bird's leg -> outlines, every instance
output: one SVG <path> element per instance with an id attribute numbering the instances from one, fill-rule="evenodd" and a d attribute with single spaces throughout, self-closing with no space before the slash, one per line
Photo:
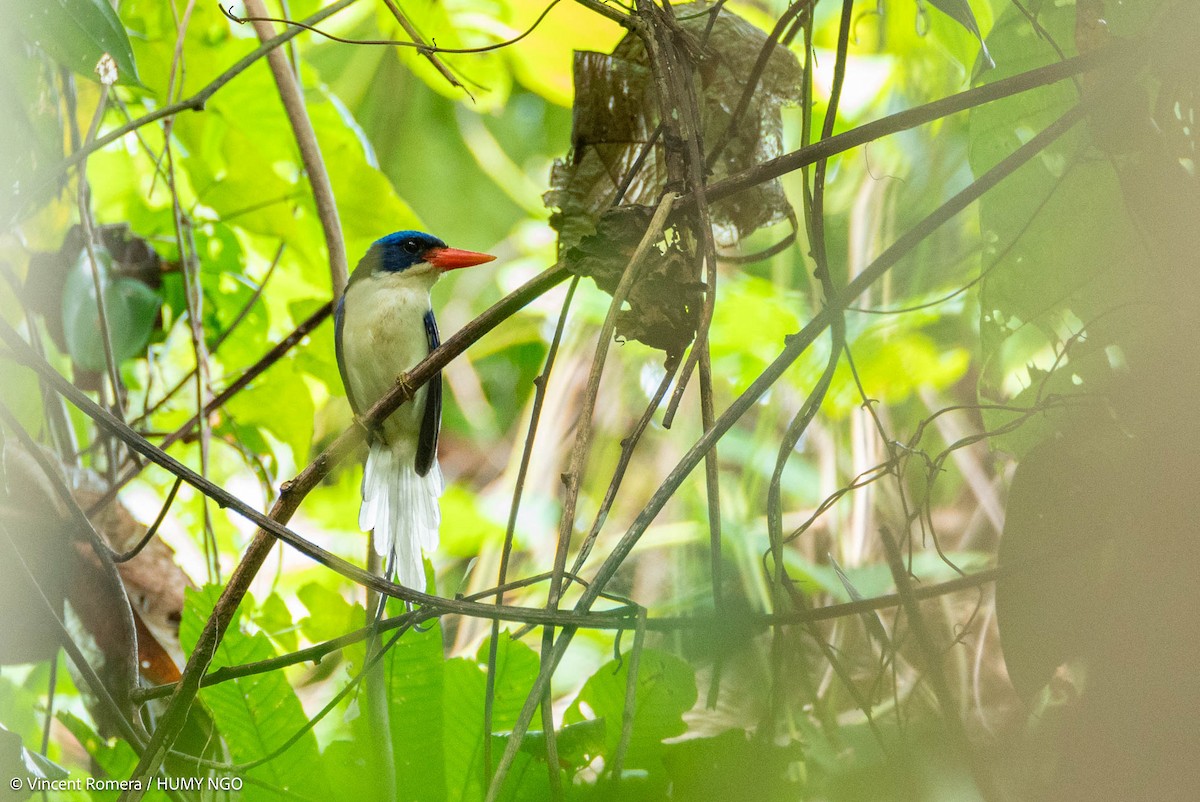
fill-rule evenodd
<path id="1" fill-rule="evenodd" d="M 354 424 L 363 430 L 368 443 L 379 442 L 388 445 L 387 439 L 381 422 L 367 420 L 365 417 L 359 414 L 354 414 Z"/>
<path id="2" fill-rule="evenodd" d="M 385 445 L 389 445 L 381 421 L 371 422 L 356 414 L 355 423 L 364 429 L 369 442 L 379 442 Z M 396 378 L 395 383 L 403 389 L 406 398 L 410 399 L 416 394 L 416 389 L 409 380 L 406 372 Z"/>

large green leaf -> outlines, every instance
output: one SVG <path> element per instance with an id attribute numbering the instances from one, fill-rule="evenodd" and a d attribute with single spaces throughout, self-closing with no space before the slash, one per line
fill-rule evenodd
<path id="1" fill-rule="evenodd" d="M 69 711 L 64 711 L 57 714 L 57 719 L 86 751 L 93 762 L 109 777 L 126 778 L 132 773 L 138 762 L 138 756 L 124 740 L 114 739 L 110 742 L 99 734 L 87 723 Z"/>
<path id="2" fill-rule="evenodd" d="M 1107 385 L 1114 372 L 1112 345 L 1129 346 L 1145 308 L 1139 305 L 1139 289 L 1150 286 L 1150 276 L 1136 277 L 1147 266 L 1143 241 L 1129 217 L 1114 162 L 1096 145 L 1092 129 L 1079 124 L 989 193 L 980 202 L 981 227 L 986 247 L 983 263 L 980 333 L 983 356 L 980 391 L 984 399 L 1030 407 L 1051 394 L 1095 393 Z M 1072 82 L 1064 82 L 971 110 L 969 162 L 978 176 L 1080 101 L 1080 88 Z M 988 39 L 1001 64 L 986 76 L 992 81 L 1059 60 L 1059 52 L 1013 7 L 1001 16 Z M 1050 38 L 1070 56 L 1074 41 L 1075 8 L 1065 3 L 1044 6 L 1038 18 Z M 1060 424 L 1045 415 L 992 443 L 1020 455 Z M 989 429 L 1012 420 L 1010 415 L 988 414 Z"/>
<path id="3" fill-rule="evenodd" d="M 425 631 L 407 630 L 385 657 L 391 735 L 397 786 L 396 795 L 398 802 L 437 802 L 448 799 L 444 755 L 446 744 L 443 710 L 447 677 L 447 665 L 443 655 L 441 627 L 435 624 Z"/>
<path id="4" fill-rule="evenodd" d="M 204 114 L 177 117 L 173 131 L 180 141 L 184 155 L 179 161 L 197 201 L 222 219 L 245 232 L 284 239 L 293 237 L 297 230 L 296 207 L 307 195 L 292 132 L 270 76 L 265 70 L 250 70 L 209 100 Z M 252 117 L 244 112 L 250 108 L 255 109 Z"/>
<path id="5" fill-rule="evenodd" d="M 299 621 L 301 631 L 307 639 L 313 642 L 328 640 L 338 637 L 362 625 L 365 620 L 365 611 L 361 604 L 352 604 L 345 599 L 343 595 L 320 584 L 313 582 L 305 585 L 297 592 L 297 596 L 310 613 Z"/>
<path id="6" fill-rule="evenodd" d="M 131 85 L 140 85 L 131 45 L 123 24 L 108 0 L 6 0 L 6 17 L 17 24 L 30 42 L 46 51 L 55 60 L 79 74 L 98 80 L 97 67 L 107 54 L 115 64 L 117 72 L 116 83 Z"/>
<path id="7" fill-rule="evenodd" d="M 982 36 L 973 11 L 968 0 L 926 0 L 932 5 L 956 21 L 979 40 L 982 55 L 989 67 L 994 67 L 995 63 Z"/>
<path id="8" fill-rule="evenodd" d="M 254 623 L 258 626 L 286 651 L 295 651 L 298 647 L 297 631 L 299 627 L 287 605 L 277 593 L 271 593 L 262 604 L 253 618 Z"/>
<path id="9" fill-rule="evenodd" d="M 789 764 L 802 763 L 803 753 L 799 742 L 780 747 L 770 740 L 751 736 L 740 730 L 729 730 L 713 737 L 690 739 L 668 746 L 664 759 L 672 779 L 674 799 L 706 799 L 721 800 L 752 799 L 758 802 L 767 802 L 803 799 L 802 785 L 788 774 Z"/>
<path id="10" fill-rule="evenodd" d="M 307 717 L 296 695 L 282 671 L 270 671 L 203 688 L 199 698 L 208 706 L 235 762 L 246 762 L 261 759 L 279 749 L 306 726 Z M 329 788 L 315 737 L 309 730 L 274 759 L 249 771 L 250 775 L 262 783 L 246 784 L 243 799 L 287 799 L 289 788 L 315 798 L 329 794 Z M 264 633 L 247 634 L 239 628 L 244 613 L 240 607 L 213 657 L 212 668 L 250 663 L 275 657 L 275 652 Z M 191 651 L 221 591 L 220 586 L 210 585 L 199 591 L 188 591 L 180 629 L 180 642 L 186 651 Z"/>
<path id="11" fill-rule="evenodd" d="M 54 104 L 45 102 L 45 77 L 50 72 L 43 60 L 30 57 L 33 48 L 26 43 L 16 26 L 5 26 L 0 31 L 0 69 L 5 77 L 0 87 L 0 151 L 5 156 L 0 161 L 0 219 L 8 226 L 19 210 L 28 214 L 50 202 L 60 188 L 58 184 L 33 179 L 38 169 L 48 164 L 54 164 L 61 160 L 64 142 L 61 112 Z"/>
<path id="12" fill-rule="evenodd" d="M 118 364 L 143 353 L 150 338 L 162 300 L 160 295 L 139 280 L 115 274 L 112 255 L 103 247 L 94 248 L 114 361 Z M 69 351 L 75 363 L 90 370 L 101 371 L 106 367 L 105 354 L 101 331 L 99 307 L 90 258 L 86 249 L 68 273 L 63 292 L 62 307 L 63 329 Z"/>
<path id="13" fill-rule="evenodd" d="M 486 688 L 484 675 L 472 661 L 460 658 L 446 661 L 443 716 L 443 744 L 445 777 L 447 798 L 466 800 L 482 800 L 482 795 L 483 700 Z"/>
<path id="14" fill-rule="evenodd" d="M 487 662 L 488 644 L 485 640 L 474 660 L 456 659 L 447 662 L 444 710 L 445 744 L 445 767 L 448 798 L 463 800 L 482 800 L 485 790 L 482 785 L 484 732 L 483 724 L 486 684 L 486 676 L 482 667 Z M 527 645 L 504 636 L 498 644 L 493 701 L 492 732 L 511 729 L 538 672 L 538 657 Z"/>
<path id="15" fill-rule="evenodd" d="M 373 772 L 369 762 L 369 752 L 363 749 L 362 744 L 356 741 L 340 740 L 331 743 L 323 753 L 327 763 L 331 786 L 337 790 L 334 800 L 371 800 L 381 798 L 381 788 L 377 777 Z"/>
<path id="16" fill-rule="evenodd" d="M 311 389 L 301 373 L 291 368 L 291 360 L 285 360 L 275 366 L 249 387 L 233 397 L 225 408 L 238 427 L 252 427 L 268 433 L 290 446 L 295 464 L 301 465 L 307 461 L 312 441 L 315 410 Z"/>
<path id="17" fill-rule="evenodd" d="M 693 669 L 683 660 L 666 652 L 646 648 L 641 654 L 636 683 L 632 728 L 625 763 L 628 768 L 661 768 L 659 761 L 663 739 L 679 735 L 687 730 L 682 715 L 696 703 L 697 691 Z M 626 712 L 626 691 L 632 656 L 625 654 L 620 662 L 611 661 L 602 666 L 589 678 L 564 716 L 566 723 L 586 720 L 582 705 L 589 707 L 596 718 L 606 719 L 606 753 L 610 760 L 617 749 Z"/>

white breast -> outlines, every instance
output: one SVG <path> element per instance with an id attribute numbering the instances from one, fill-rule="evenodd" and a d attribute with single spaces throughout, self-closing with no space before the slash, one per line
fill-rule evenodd
<path id="1" fill-rule="evenodd" d="M 342 341 L 343 354 L 351 391 L 363 412 L 392 388 L 398 376 L 419 363 L 429 352 L 424 322 L 425 313 L 431 308 L 429 291 L 437 274 L 382 273 L 352 283 L 346 291 Z M 403 442 L 411 441 L 413 454 L 428 391 L 422 386 L 412 401 L 400 406 L 384 424 L 384 434 L 393 448 Z"/>

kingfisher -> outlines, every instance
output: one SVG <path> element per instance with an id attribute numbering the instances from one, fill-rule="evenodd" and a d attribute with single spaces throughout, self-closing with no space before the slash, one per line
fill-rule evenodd
<path id="1" fill-rule="evenodd" d="M 335 311 L 335 351 L 340 374 L 353 412 L 360 416 L 391 389 L 399 376 L 420 362 L 441 343 L 430 297 L 431 288 L 445 271 L 492 262 L 492 255 L 447 247 L 443 241 L 427 233 L 405 229 L 375 241 L 354 270 Z M 437 548 L 440 517 L 439 501 L 444 485 L 437 457 L 442 398 L 442 383 L 440 371 L 418 390 L 409 403 L 402 405 L 373 429 L 363 476 L 359 527 L 365 531 L 374 530 L 374 548 L 384 561 L 386 577 L 394 574 L 401 585 L 420 591 L 425 589 L 423 552 Z"/>

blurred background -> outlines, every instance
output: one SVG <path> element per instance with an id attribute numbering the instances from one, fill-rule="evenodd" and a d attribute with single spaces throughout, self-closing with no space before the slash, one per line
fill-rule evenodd
<path id="1" fill-rule="evenodd" d="M 840 289 L 913 230 L 896 264 L 848 303 L 840 342 L 822 333 L 719 440 L 712 467 L 697 467 L 668 499 L 606 588 L 605 608 L 636 603 L 650 616 L 632 681 L 634 633 L 580 628 L 554 673 L 551 699 L 561 767 L 546 771 L 542 731 L 526 739 L 501 798 L 772 799 L 1180 798 L 1190 775 L 1171 712 L 1193 708 L 1191 615 L 1194 338 L 1196 17 L 1184 2 L 825 1 L 675 5 L 674 19 L 699 41 L 707 26 L 718 43 L 697 80 L 710 144 L 771 32 L 779 39 L 746 128 L 730 127 L 744 164 L 716 164 L 714 181 L 812 142 L 950 95 L 1082 55 L 1125 72 L 1087 72 L 864 143 L 829 160 L 814 213 L 814 167 L 772 180 L 755 223 L 719 228 L 708 348 L 712 374 L 676 390 L 678 357 L 617 329 L 595 398 L 591 449 L 581 473 L 570 565 L 589 531 L 598 534 L 579 576 L 591 577 L 703 432 L 701 384 L 719 416 L 829 303 L 818 263 Z M 210 2 L 66 0 L 51 10 L 12 0 L 0 50 L 0 308 L 12 339 L 3 352 L 5 616 L 0 722 L 30 773 L 128 777 L 135 760 L 116 721 L 60 645 L 71 638 L 151 730 L 157 713 L 135 687 L 172 681 L 256 527 L 130 451 L 50 386 L 47 368 L 208 480 L 261 511 L 353 421 L 334 360 L 329 252 L 295 136 L 265 60 L 220 77 L 260 44 L 253 30 Z M 431 589 L 448 598 L 495 588 L 512 517 L 509 581 L 551 571 L 563 513 L 564 484 L 612 287 L 600 288 L 570 249 L 597 226 L 572 196 L 605 94 L 576 98 L 584 51 L 610 55 L 627 34 L 618 2 L 361 1 L 316 22 L 281 48 L 297 79 L 333 188 L 350 268 L 378 236 L 409 227 L 499 259 L 446 277 L 432 292 L 444 340 L 535 275 L 560 262 L 584 277 L 539 295 L 444 368 L 442 546 L 430 557 Z M 448 616 L 403 635 L 387 659 L 398 799 L 480 799 L 539 668 L 540 632 L 503 622 L 497 656 L 488 619 Z M 204 690 L 182 745 L 249 779 L 245 798 L 384 795 L 362 772 L 361 643 Z M 361 586 L 283 545 L 257 577 L 213 668 L 295 654 L 364 626 Z M 357 526 L 361 454 L 336 466 L 302 502 L 290 529 L 347 561 L 364 565 L 368 542 Z M 924 230 L 924 219 L 1082 100 L 1099 109 L 946 224 Z M 80 509 L 115 551 L 129 549 L 163 513 L 150 548 L 118 565 L 78 534 Z M 362 42 L 420 37 L 442 49 L 491 46 L 529 33 L 506 47 L 461 55 Z M 654 407 L 611 504 L 604 498 L 646 407 Z M 696 256 L 700 236 L 679 221 L 657 244 Z M 895 594 L 908 600 L 854 607 L 805 624 L 809 610 Z M 545 606 L 546 581 L 508 590 L 506 604 Z M 269 13 L 294 21 L 322 14 L 322 3 L 290 0 Z M 289 335 L 292 345 L 242 387 L 238 379 Z M 533 435 L 535 387 L 554 342 L 557 347 Z M 809 423 L 792 447 L 788 429 L 825 381 Z M 652 207 L 662 186 L 648 178 L 630 194 Z M 203 102 L 159 119 L 163 109 L 204 92 Z M 1159 673 L 1134 694 L 1129 679 Z"/>

